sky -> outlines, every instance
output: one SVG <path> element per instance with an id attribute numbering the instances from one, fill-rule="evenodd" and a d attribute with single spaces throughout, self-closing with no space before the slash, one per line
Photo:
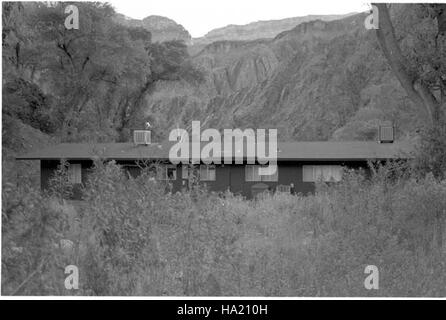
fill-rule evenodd
<path id="1" fill-rule="evenodd" d="M 158 15 L 167 17 L 182 25 L 191 33 L 192 37 L 201 37 L 211 30 L 231 24 L 245 24 L 256 21 L 263 20 L 272 20 L 316 14 L 320 15 L 325 14 L 342 14 L 354 12 L 361 12 L 370 10 L 369 3 L 359 0 L 344 0 L 340 1 L 318 0 L 308 1 L 286 0 L 175 0 L 138 1 L 133 0 L 107 0 L 115 7 L 116 11 L 134 19 L 141 19 L 150 15 Z"/>

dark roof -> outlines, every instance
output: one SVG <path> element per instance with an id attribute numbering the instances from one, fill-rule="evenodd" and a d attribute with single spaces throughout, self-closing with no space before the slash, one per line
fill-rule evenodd
<path id="1" fill-rule="evenodd" d="M 279 161 L 308 160 L 372 160 L 387 159 L 410 158 L 414 148 L 408 143 L 398 142 L 381 144 L 374 141 L 357 141 L 341 142 L 319 141 L 317 142 L 278 142 L 278 150 L 277 157 Z M 83 160 L 98 157 L 106 159 L 127 160 L 147 159 L 150 160 L 168 160 L 170 147 L 175 143 L 169 142 L 160 144 L 156 143 L 146 146 L 141 145 L 137 146 L 132 143 L 99 143 L 95 144 L 81 143 L 65 143 L 34 151 L 15 158 L 19 160 L 62 159 Z"/>

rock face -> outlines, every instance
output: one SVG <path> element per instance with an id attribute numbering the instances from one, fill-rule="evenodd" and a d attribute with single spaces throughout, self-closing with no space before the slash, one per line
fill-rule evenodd
<path id="1" fill-rule="evenodd" d="M 127 17 L 121 14 L 116 14 L 115 20 L 120 23 L 127 26 L 138 27 L 142 27 L 151 32 L 153 42 L 160 42 L 172 40 L 183 40 L 187 44 L 191 44 L 191 36 L 187 30 L 181 25 L 170 19 L 165 17 L 152 15 L 145 18 L 141 20 L 133 19 Z"/>
<path id="2" fill-rule="evenodd" d="M 373 139 L 376 131 L 376 125 L 381 120 L 393 120 L 400 132 L 408 131 L 416 125 L 417 117 L 412 114 L 413 110 L 398 82 L 386 66 L 374 34 L 366 30 L 362 25 L 367 14 L 357 14 L 340 20 L 332 21 L 319 20 L 306 22 L 279 34 L 275 38 L 249 41 L 218 41 L 207 45 L 192 58 L 192 63 L 204 73 L 205 81 L 199 84 L 182 81 L 158 83 L 155 91 L 146 98 L 147 112 L 162 128 L 188 127 L 192 120 L 201 120 L 205 127 L 222 128 L 277 128 L 280 140 L 324 140 L 328 139 L 351 140 Z"/>
<path id="3" fill-rule="evenodd" d="M 300 17 L 296 17 L 277 20 L 260 21 L 254 22 L 244 25 L 230 25 L 212 30 L 203 37 L 193 39 L 193 43 L 197 45 L 204 44 L 208 44 L 217 41 L 227 40 L 246 41 L 261 39 L 271 39 L 280 33 L 289 30 L 302 23 L 315 20 L 330 21 L 344 18 L 353 14 L 349 14 L 345 15 L 311 15 Z"/>

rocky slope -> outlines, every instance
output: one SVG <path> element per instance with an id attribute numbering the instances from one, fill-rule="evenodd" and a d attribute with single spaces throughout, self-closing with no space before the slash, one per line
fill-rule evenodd
<path id="1" fill-rule="evenodd" d="M 205 122 L 205 127 L 226 128 L 238 127 L 245 128 L 277 128 L 281 140 L 371 139 L 375 137 L 377 124 L 384 119 L 396 122 L 400 135 L 410 134 L 418 124 L 413 107 L 407 100 L 399 84 L 389 70 L 377 44 L 375 35 L 364 28 L 363 24 L 366 14 L 359 14 L 335 21 L 314 21 L 306 22 L 269 40 L 239 41 L 219 41 L 208 45 L 193 58 L 193 63 L 204 72 L 207 81 L 198 85 L 180 81 L 172 83 L 160 83 L 154 93 L 147 97 L 147 113 L 155 119 L 159 127 L 170 128 L 178 125 L 186 127 L 192 119 Z"/>
<path id="2" fill-rule="evenodd" d="M 302 23 L 317 20 L 327 21 L 338 20 L 353 14 L 346 14 L 344 15 L 309 15 L 301 17 L 295 17 L 277 20 L 258 21 L 243 25 L 230 25 L 212 30 L 202 37 L 193 39 L 193 46 L 191 50 L 192 53 L 198 52 L 201 49 L 206 45 L 218 41 L 248 41 L 260 39 L 272 39 L 282 32 L 289 30 Z"/>
<path id="3" fill-rule="evenodd" d="M 168 18 L 160 16 L 153 15 L 145 18 L 141 20 L 133 19 L 127 17 L 121 14 L 116 14 L 115 21 L 124 25 L 134 27 L 142 27 L 146 29 L 152 33 L 152 42 L 160 42 L 172 40 L 183 40 L 187 44 L 191 44 L 191 36 L 187 30 L 183 26 Z"/>
<path id="4" fill-rule="evenodd" d="M 250 23 L 245 25 L 230 25 L 212 30 L 203 37 L 193 39 L 194 43 L 198 44 L 201 43 L 208 44 L 216 41 L 227 40 L 253 40 L 265 38 L 271 39 L 283 31 L 289 30 L 302 23 L 315 20 L 330 21 L 344 18 L 353 14 L 348 14 L 344 15 L 309 15 L 301 17 L 295 17 L 278 20 L 259 21 Z"/>

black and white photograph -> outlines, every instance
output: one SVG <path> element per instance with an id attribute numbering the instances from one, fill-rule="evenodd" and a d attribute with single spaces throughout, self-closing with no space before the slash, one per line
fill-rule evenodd
<path id="1" fill-rule="evenodd" d="M 269 299 L 446 299 L 446 3 L 367 3 L 362 1 L 228 0 L 160 0 L 156 1 L 112 0 L 105 2 L 2 1 L 2 140 L 1 295 L 6 298 L 94 299 L 100 297 L 159 299 L 250 299 L 251 304 L 226 304 L 219 309 L 180 302 L 173 312 L 180 316 L 270 315 Z"/>

